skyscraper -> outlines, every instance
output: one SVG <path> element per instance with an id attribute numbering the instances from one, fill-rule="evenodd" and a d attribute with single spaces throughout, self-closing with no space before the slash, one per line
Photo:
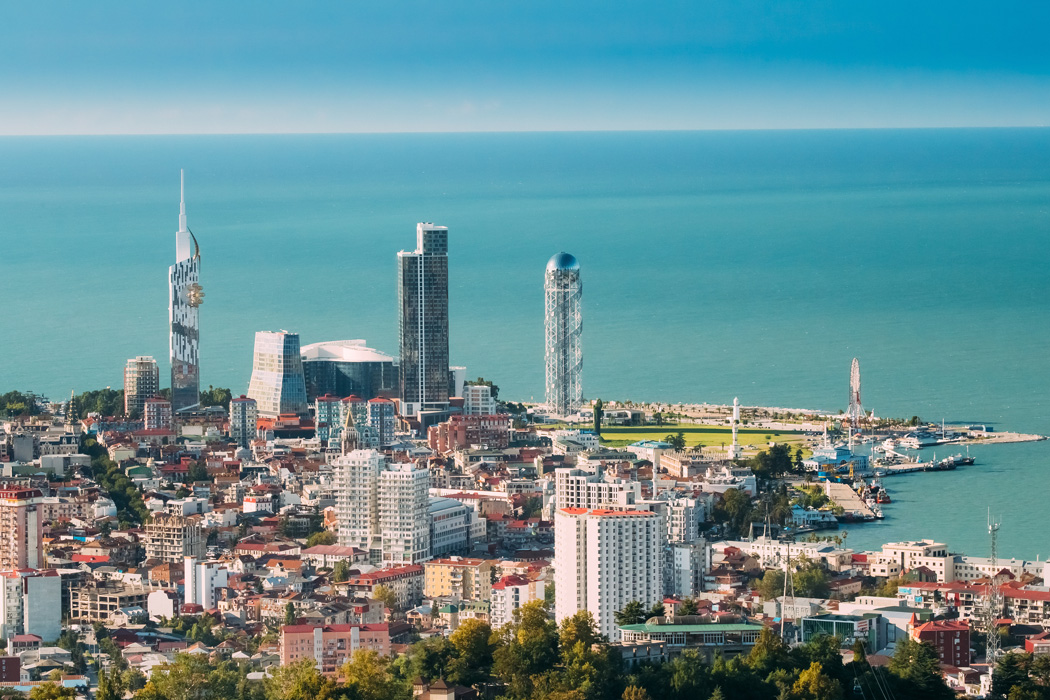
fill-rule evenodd
<path id="1" fill-rule="evenodd" d="M 559 508 L 555 514 L 555 556 L 554 560 L 555 616 L 559 623 L 582 609 L 592 613 L 600 633 L 613 641 L 619 641 L 619 629 L 615 621 L 615 613 L 632 601 L 638 601 L 647 607 L 662 600 L 662 537 L 660 515 L 649 511 L 570 508 Z"/>
<path id="2" fill-rule="evenodd" d="M 127 360 L 124 372 L 124 383 L 125 415 L 142 417 L 145 401 L 159 394 L 159 369 L 156 360 L 150 356 L 139 356 Z"/>
<path id="3" fill-rule="evenodd" d="M 582 355 L 581 338 L 582 328 L 581 307 L 582 287 L 579 262 L 570 254 L 562 252 L 553 256 L 548 262 L 545 273 L 545 358 L 546 402 L 548 410 L 558 415 L 571 415 L 580 409 L 582 398 Z"/>
<path id="4" fill-rule="evenodd" d="M 256 332 L 253 368 L 247 397 L 256 400 L 259 416 L 275 417 L 281 414 L 296 414 L 304 417 L 308 413 L 305 382 L 298 334 L 281 331 L 272 332 Z"/>
<path id="5" fill-rule="evenodd" d="M 423 410 L 448 408 L 449 393 L 448 257 L 448 228 L 420 222 L 417 226 L 417 246 L 414 252 L 398 252 L 399 333 L 400 339 L 400 393 L 403 415 L 414 416 Z"/>
<path id="6" fill-rule="evenodd" d="M 176 263 L 169 268 L 169 322 L 170 326 L 169 345 L 170 352 L 172 405 L 175 412 L 199 405 L 199 327 L 198 308 L 204 296 L 199 280 L 200 258 L 199 247 L 195 238 L 187 226 L 184 195 L 184 174 L 180 171 L 181 187 L 179 226 L 176 236 Z"/>

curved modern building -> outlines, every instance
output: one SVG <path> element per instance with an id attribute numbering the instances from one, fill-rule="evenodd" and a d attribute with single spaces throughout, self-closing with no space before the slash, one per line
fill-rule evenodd
<path id="1" fill-rule="evenodd" d="M 380 396 L 394 396 L 398 393 L 399 379 L 393 357 L 367 346 L 364 340 L 342 340 L 317 343 L 304 346 L 301 351 L 308 401 L 312 402 L 316 399 L 327 394 L 339 397 L 355 395 L 367 401 Z"/>
<path id="2" fill-rule="evenodd" d="M 305 417 L 308 413 L 306 392 L 298 334 L 281 330 L 272 332 L 262 331 L 256 332 L 253 367 L 247 398 L 256 400 L 258 415 L 265 417 L 277 417 L 283 414 L 294 414 Z"/>
<path id="3" fill-rule="evenodd" d="M 581 344 L 582 326 L 581 309 L 582 287 L 579 263 L 573 255 L 563 252 L 553 256 L 548 262 L 545 273 L 545 350 L 546 403 L 548 410 L 558 415 L 569 415 L 577 412 L 581 407 L 582 395 L 582 348 Z"/>

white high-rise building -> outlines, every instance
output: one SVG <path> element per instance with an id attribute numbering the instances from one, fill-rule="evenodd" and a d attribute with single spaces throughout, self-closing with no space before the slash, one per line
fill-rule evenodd
<path id="1" fill-rule="evenodd" d="M 282 330 L 273 332 L 261 331 L 256 333 L 252 374 L 247 397 L 256 400 L 259 415 L 273 417 L 283 414 L 295 414 L 304 417 L 308 412 L 306 388 L 298 334 Z"/>
<path id="2" fill-rule="evenodd" d="M 479 384 L 466 385 L 464 389 L 464 414 L 469 415 L 494 415 L 496 412 L 496 402 L 492 395 L 491 387 Z"/>
<path id="3" fill-rule="evenodd" d="M 381 558 L 381 545 L 378 503 L 379 474 L 385 467 L 385 457 L 374 449 L 359 449 L 344 454 L 333 461 L 334 482 L 339 545 L 356 547 L 369 552 L 373 560 Z"/>
<path id="4" fill-rule="evenodd" d="M 184 560 L 184 603 L 189 604 L 200 604 L 206 611 L 214 609 L 217 603 L 216 588 L 226 587 L 228 583 L 229 572 L 225 565 L 216 561 L 198 561 L 195 557 L 187 556 Z"/>
<path id="5" fill-rule="evenodd" d="M 418 563 L 430 558 L 431 525 L 428 514 L 429 500 L 429 470 L 416 468 L 414 464 L 389 464 L 377 450 L 358 450 L 349 451 L 333 461 L 339 544 L 366 550 L 373 564 L 400 565 Z"/>
<path id="6" fill-rule="evenodd" d="M 662 563 L 663 535 L 660 515 L 651 511 L 561 508 L 555 514 L 555 612 L 558 623 L 581 610 L 589 610 L 595 618 L 599 632 L 613 641 L 619 641 L 619 631 L 613 615 L 631 601 L 638 601 L 647 607 L 663 599 Z"/>
<path id="7" fill-rule="evenodd" d="M 230 401 L 230 416 L 229 431 L 230 439 L 241 447 L 250 449 L 252 441 L 256 438 L 258 419 L 257 402 L 243 395 Z"/>
<path id="8" fill-rule="evenodd" d="M 184 173 L 180 170 L 180 203 L 179 228 L 176 234 L 176 263 L 169 268 L 169 344 L 171 371 L 171 399 L 174 412 L 199 405 L 199 317 L 198 308 L 205 297 L 199 281 L 200 263 L 200 251 L 194 236 L 187 226 L 184 192 Z"/>
<path id="9" fill-rule="evenodd" d="M 413 463 L 392 464 L 379 474 L 378 504 L 382 549 L 382 559 L 384 566 L 395 566 L 419 563 L 431 559 L 429 509 L 429 470 L 417 468 Z"/>
<path id="10" fill-rule="evenodd" d="M 581 508 L 585 509 L 604 508 L 616 508 L 625 509 L 633 506 L 641 501 L 641 483 L 617 478 L 606 479 L 601 467 L 594 472 L 572 468 L 558 468 L 555 473 L 555 503 L 557 508 Z"/>
<path id="11" fill-rule="evenodd" d="M 581 312 L 582 284 L 580 276 L 580 266 L 575 256 L 562 252 L 552 257 L 548 262 L 545 273 L 545 354 L 546 402 L 548 410 L 557 415 L 570 415 L 579 411 L 582 401 L 582 319 Z"/>
<path id="12" fill-rule="evenodd" d="M 145 400 L 157 396 L 160 390 L 159 379 L 159 369 L 156 360 L 150 356 L 139 356 L 127 360 L 124 372 L 124 385 L 125 415 L 141 417 L 143 413 Z"/>

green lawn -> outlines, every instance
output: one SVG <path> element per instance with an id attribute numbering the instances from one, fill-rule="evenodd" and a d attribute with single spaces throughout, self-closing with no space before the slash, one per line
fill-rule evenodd
<path id="1" fill-rule="evenodd" d="M 614 447 L 621 447 L 643 440 L 662 440 L 668 435 L 683 432 L 688 446 L 714 446 L 729 445 L 732 440 L 732 429 L 726 426 L 688 424 L 669 424 L 661 426 L 607 426 L 602 429 L 602 443 Z M 769 442 L 801 443 L 805 436 L 800 432 L 773 431 L 769 430 L 741 428 L 738 432 L 738 441 L 743 446 L 754 445 L 763 447 Z"/>

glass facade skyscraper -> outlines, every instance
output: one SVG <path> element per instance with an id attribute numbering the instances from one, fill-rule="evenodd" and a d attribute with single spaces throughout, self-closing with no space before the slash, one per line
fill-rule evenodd
<path id="1" fill-rule="evenodd" d="M 183 179 L 181 188 L 179 228 L 176 234 L 176 263 L 169 268 L 169 342 L 171 373 L 171 391 L 172 407 L 175 412 L 199 405 L 199 308 L 204 296 L 199 280 L 200 262 L 200 251 L 195 238 L 187 226 Z"/>
<path id="2" fill-rule="evenodd" d="M 257 332 L 255 338 L 253 369 L 247 397 L 256 400 L 258 415 L 266 417 L 275 417 L 281 414 L 295 414 L 306 417 L 308 411 L 305 382 L 298 334 L 282 331 L 272 332 Z"/>
<path id="3" fill-rule="evenodd" d="M 420 222 L 417 226 L 417 246 L 415 252 L 398 252 L 399 333 L 400 341 L 400 396 L 402 400 L 402 414 L 415 417 L 420 411 L 446 409 L 449 402 L 448 248 L 448 228 Z"/>

